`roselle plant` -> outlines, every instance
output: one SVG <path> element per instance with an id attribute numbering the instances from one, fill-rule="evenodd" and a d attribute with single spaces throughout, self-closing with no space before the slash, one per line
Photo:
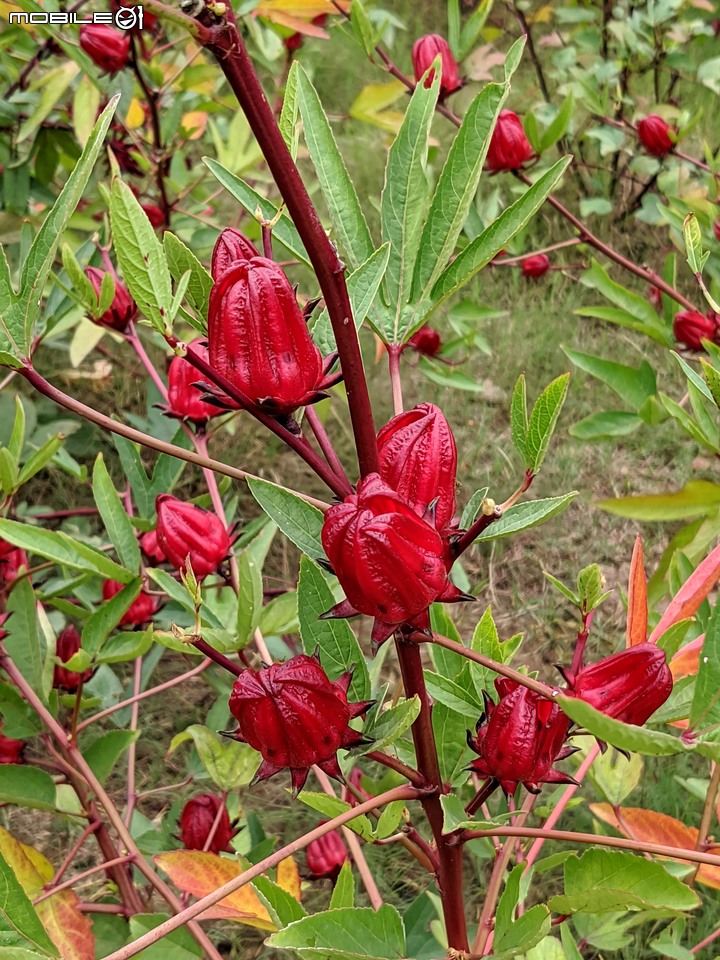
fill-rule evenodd
<path id="1" fill-rule="evenodd" d="M 371 228 L 311 79 L 291 55 L 303 45 L 287 34 L 288 72 L 279 109 L 268 104 L 232 11 L 221 3 L 183 14 L 148 0 L 158 23 L 184 29 L 224 74 L 273 178 L 266 197 L 214 158 L 206 166 L 254 220 L 254 240 L 222 224 L 208 265 L 170 229 L 161 236 L 117 160 L 100 176 L 110 218 L 95 243 L 75 245 L 69 227 L 111 130 L 117 97 L 105 107 L 59 197 L 14 272 L 0 257 L 0 360 L 12 378 L 113 438 L 123 476 L 119 483 L 100 452 L 90 479 L 98 522 L 89 534 L 55 529 L 59 512 L 23 518 L 18 493 L 52 461 L 87 477 L 57 435 L 26 456 L 24 405 L 19 400 L 9 442 L 0 450 L 2 623 L 0 695 L 2 801 L 70 820 L 77 835 L 57 869 L 41 852 L 0 830 L 0 862 L 6 894 L 0 915 L 0 955 L 129 958 L 155 946 L 218 959 L 218 927 L 199 922 L 227 920 L 263 930 L 268 947 L 329 958 L 580 956 L 607 946 L 606 917 L 622 931 L 641 924 L 657 954 L 678 956 L 713 942 L 685 936 L 720 868 L 710 837 L 720 778 L 716 724 L 719 614 L 707 602 L 720 575 L 719 547 L 688 571 L 659 619 L 651 610 L 640 540 L 631 560 L 626 633 L 601 657 L 593 627 L 608 596 L 598 564 L 582 567 L 574 587 L 547 577 L 577 616 L 577 634 L 555 675 L 525 642 L 526 663 L 510 666 L 522 638 L 501 641 L 490 609 L 475 612 L 475 565 L 463 566 L 467 551 L 535 527 L 570 507 L 576 492 L 529 499 L 566 399 L 568 375 L 549 383 L 529 408 L 524 374 L 518 378 L 509 409 L 516 490 L 462 490 L 453 420 L 427 398 L 406 410 L 403 358 L 408 346 L 434 356 L 440 349 L 432 325 L 445 305 L 519 235 L 559 183 L 570 157 L 553 162 L 530 185 L 526 168 L 542 152 L 506 104 L 524 43 L 509 46 L 502 79 L 475 92 L 460 117 L 442 101 L 458 88 L 462 47 L 475 41 L 488 4 L 471 14 L 460 32 L 457 6 L 448 48 L 432 35 L 414 49 L 415 81 L 402 75 L 411 95 L 388 155 L 376 230 Z M 135 356 L 159 395 L 167 435 L 103 414 L 42 373 L 55 325 L 54 290 L 69 291 L 102 333 L 113 327 L 117 357 Z M 145 789 L 139 777 L 143 701 L 192 684 L 207 679 L 216 703 L 193 707 L 195 721 L 167 744 L 172 762 L 192 743 L 186 780 Z M 711 765 L 698 828 L 655 811 L 622 806 L 642 774 L 643 756 L 685 757 Z M 235 429 L 282 442 L 300 461 L 300 489 L 272 482 L 209 454 Z M 307 805 L 324 820 L 277 849 L 261 827 L 262 781 L 272 778 L 293 795 L 279 794 L 290 816 Z M 526 181 L 527 188 L 474 238 L 463 237 L 484 169 Z M 427 889 L 402 913 L 371 869 L 375 845 L 418 870 Z M 376 424 L 360 344 L 371 332 L 380 344 L 394 416 Z M 300 553 L 299 576 L 271 600 L 262 575 L 274 537 L 288 540 Z M 555 829 L 588 780 L 601 794 L 591 812 L 613 835 Z M 426 175 L 434 112 L 459 126 L 434 185 Z M 366 52 L 400 73 L 382 54 L 367 10 L 354 1 L 350 21 Z M 161 131 L 155 126 L 154 176 L 165 222 L 173 223 Z M 299 125 L 327 215 L 325 224 L 298 170 Z M 327 910 L 303 905 L 301 869 L 309 880 L 335 881 Z M 340 432 L 315 407 L 323 399 L 348 412 L 353 450 L 340 450 Z M 246 482 L 263 515 L 247 522 L 226 479 Z M 157 122 L 157 97 L 148 94 L 138 37 L 131 36 L 131 65 Z M 186 462 L 202 468 L 206 491 L 193 499 L 179 481 Z M 619 255 L 574 220 L 583 241 L 618 262 Z M 214 792 L 178 795 L 196 776 L 212 780 Z M 73 865 L 92 843 L 101 857 L 85 871 Z M 161 656 L 174 675 L 150 686 Z M 154 821 L 149 796 L 173 798 Z M 116 672 L 126 662 L 132 678 L 125 692 Z M 126 770 L 120 791 L 110 779 L 121 761 Z M 546 842 L 560 842 L 559 853 L 538 859 Z M 167 375 L 152 355 L 172 351 Z M 551 875 L 553 895 L 534 879 Z M 295 267 L 310 267 L 295 287 Z M 146 450 L 158 453 L 148 475 Z M 661 277 L 665 297 L 678 291 Z M 62 241 L 62 275 L 54 261 Z"/>

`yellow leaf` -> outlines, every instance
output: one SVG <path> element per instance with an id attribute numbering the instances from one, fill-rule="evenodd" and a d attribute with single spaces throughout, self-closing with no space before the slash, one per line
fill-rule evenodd
<path id="1" fill-rule="evenodd" d="M 12 869 L 25 892 L 31 899 L 39 894 L 54 875 L 53 865 L 38 851 L 31 847 L 20 842 L 4 829 L 0 827 L 0 852 Z"/>
<path id="2" fill-rule="evenodd" d="M 338 10 L 330 0 L 261 0 L 252 12 L 256 15 L 272 19 L 276 14 L 287 15 L 301 19 L 310 20 L 318 16 L 338 14 Z M 340 0 L 340 4 L 345 12 L 349 11 L 350 4 L 349 0 Z"/>
<path id="3" fill-rule="evenodd" d="M 202 137 L 207 127 L 208 115 L 202 111 L 192 111 L 183 115 L 180 126 L 183 132 L 189 140 L 196 140 Z"/>
<path id="4" fill-rule="evenodd" d="M 154 860 L 168 875 L 174 884 L 181 890 L 198 898 L 202 898 L 243 873 L 245 869 L 237 862 L 208 852 L 192 851 L 175 851 L 157 855 Z M 276 929 L 267 911 L 249 883 L 199 915 L 201 920 L 224 919 L 242 923 L 263 930 L 272 931 Z M 290 858 L 278 866 L 278 884 L 299 900 L 300 881 L 296 863 Z"/>
<path id="5" fill-rule="evenodd" d="M 126 117 L 125 124 L 130 129 L 136 129 L 142 127 L 145 122 L 145 113 L 141 102 L 138 98 L 133 98 L 130 104 Z"/>
<path id="6" fill-rule="evenodd" d="M 548 4 L 542 6 L 532 14 L 527 16 L 527 20 L 529 24 L 548 23 L 553 19 L 553 10 L 552 5 Z"/>

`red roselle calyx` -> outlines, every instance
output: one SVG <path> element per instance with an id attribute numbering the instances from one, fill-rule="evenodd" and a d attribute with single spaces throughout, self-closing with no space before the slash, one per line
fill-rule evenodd
<path id="1" fill-rule="evenodd" d="M 538 279 L 548 272 L 551 266 L 549 258 L 546 254 L 536 254 L 523 259 L 521 263 L 521 269 L 524 276 L 533 279 Z"/>
<path id="2" fill-rule="evenodd" d="M 422 355 L 432 357 L 438 354 L 442 346 L 442 341 L 439 332 L 429 325 L 423 325 L 411 336 L 405 345 L 405 348 L 410 347 Z"/>
<path id="3" fill-rule="evenodd" d="M 533 155 L 533 150 L 525 134 L 521 119 L 511 110 L 502 110 L 499 115 L 491 139 L 486 159 L 486 167 L 492 171 L 512 171 L 520 169 Z"/>
<path id="4" fill-rule="evenodd" d="M 660 158 L 666 156 L 675 146 L 677 131 L 661 117 L 656 114 L 651 114 L 637 122 L 638 137 L 645 151 L 651 155 Z"/>
<path id="5" fill-rule="evenodd" d="M 362 735 L 349 726 L 349 721 L 364 714 L 371 702 L 349 703 L 346 696 L 353 672 L 348 671 L 335 681 L 331 681 L 316 658 L 302 654 L 260 670 L 246 669 L 235 681 L 229 703 L 230 712 L 238 722 L 238 730 L 232 735 L 239 741 L 246 742 L 261 753 L 263 761 L 254 778 L 253 783 L 269 778 L 286 768 L 290 769 L 294 795 L 302 789 L 311 766 L 316 764 L 331 777 L 343 780 L 336 755 L 339 748 L 347 749 L 362 743 Z"/>
<path id="6" fill-rule="evenodd" d="M 211 417 L 225 412 L 217 406 L 202 400 L 202 389 L 193 385 L 202 381 L 202 376 L 191 363 L 182 357 L 176 356 L 171 361 L 168 372 L 168 403 L 161 406 L 166 415 L 198 424 L 203 424 Z M 189 344 L 204 360 L 208 360 L 208 351 L 205 341 L 200 337 Z"/>
<path id="7" fill-rule="evenodd" d="M 160 229 L 165 226 L 166 222 L 165 214 L 163 212 L 156 204 L 141 204 L 141 208 L 145 213 L 154 229 Z"/>
<path id="8" fill-rule="evenodd" d="M 412 57 L 415 80 L 419 83 L 427 71 L 430 70 L 425 80 L 425 87 L 430 88 L 434 80 L 434 70 L 429 69 L 438 55 L 441 59 L 440 99 L 443 99 L 462 87 L 457 63 L 446 40 L 441 35 L 435 34 L 423 36 L 416 41 L 412 49 Z"/>
<path id="9" fill-rule="evenodd" d="M 148 623 L 160 607 L 158 599 L 143 589 L 127 610 L 119 622 L 121 626 L 139 627 Z M 107 601 L 120 592 L 126 585 L 113 580 L 105 580 L 102 586 L 103 599 Z"/>
<path id="10" fill-rule="evenodd" d="M 115 294 L 109 309 L 98 318 L 91 318 L 94 322 L 111 328 L 120 332 L 124 331 L 128 324 L 136 315 L 137 307 L 127 288 L 114 276 L 115 288 Z M 94 267 L 87 267 L 85 272 L 97 296 L 99 297 L 105 271 Z"/>
<path id="11" fill-rule="evenodd" d="M 260 256 L 259 252 L 252 242 L 241 233 L 233 228 L 226 228 L 219 235 L 214 246 L 211 262 L 211 272 L 213 280 L 217 281 L 220 277 L 231 265 L 237 261 L 249 260 Z"/>
<path id="12" fill-rule="evenodd" d="M 718 341 L 719 327 L 716 315 L 712 311 L 706 315 L 690 310 L 679 311 L 675 316 L 673 324 L 673 332 L 676 340 L 689 349 L 697 352 L 704 351 L 702 340 Z"/>
<path id="13" fill-rule="evenodd" d="M 22 755 L 25 745 L 25 741 L 12 738 L 3 735 L 1 731 L 3 726 L 0 723 L 0 764 L 17 764 L 21 763 Z"/>
<path id="14" fill-rule="evenodd" d="M 322 397 L 322 389 L 333 381 L 324 377 L 322 356 L 312 339 L 290 283 L 281 268 L 272 261 L 262 257 L 255 258 L 235 261 L 217 278 L 210 295 L 208 321 L 209 358 L 211 365 L 260 408 L 274 415 L 283 416 Z"/>
<path id="15" fill-rule="evenodd" d="M 435 404 L 423 403 L 394 417 L 380 429 L 377 438 L 381 478 L 422 516 L 434 523 L 438 531 L 444 531 L 454 518 L 456 509 L 455 490 L 456 486 L 457 452 L 452 431 L 442 411 Z"/>
<path id="16" fill-rule="evenodd" d="M 157 563 L 162 563 L 166 562 L 167 558 L 164 552 L 160 547 L 157 540 L 157 534 L 156 530 L 152 530 L 145 533 L 139 540 L 141 549 L 147 558 Z"/>
<path id="17" fill-rule="evenodd" d="M 101 70 L 110 74 L 116 73 L 124 68 L 129 63 L 130 35 L 105 24 L 90 24 L 81 26 L 79 33 L 79 42 L 81 47 Z"/>
<path id="18" fill-rule="evenodd" d="M 306 863 L 312 879 L 336 879 L 343 865 L 348 859 L 347 851 L 339 830 L 334 830 L 309 843 L 305 851 Z M 328 821 L 321 821 L 320 825 Z"/>
<path id="19" fill-rule="evenodd" d="M 80 685 L 88 681 L 92 676 L 94 671 L 90 669 L 80 672 L 73 671 L 57 663 L 54 668 L 53 687 L 57 689 L 62 689 L 70 693 L 74 693 Z M 70 624 L 58 635 L 56 643 L 56 656 L 63 664 L 68 662 L 81 648 L 81 637 L 76 628 Z"/>
<path id="20" fill-rule="evenodd" d="M 419 629 L 429 629 L 428 607 L 432 602 L 470 599 L 450 582 L 444 541 L 433 525 L 420 517 L 417 512 L 377 474 L 370 474 L 357 484 L 357 492 L 326 511 L 322 533 L 322 544 L 347 598 L 324 614 L 323 618 L 346 617 L 361 613 L 375 618 L 372 633 L 373 645 L 377 646 L 390 636 L 399 625 L 406 622 Z"/>
<path id="21" fill-rule="evenodd" d="M 602 659 L 581 669 L 571 684 L 571 693 L 612 718 L 634 725 L 642 725 L 669 698 L 673 685 L 673 676 L 667 664 L 665 652 L 654 644 L 641 643 Z"/>
<path id="22" fill-rule="evenodd" d="M 232 852 L 231 841 L 237 832 L 232 828 L 227 809 L 222 798 L 212 794 L 204 794 L 193 798 L 185 804 L 179 820 L 180 838 L 185 850 L 204 850 L 214 823 L 222 807 L 219 823 L 208 848 L 209 853 Z"/>
<path id="23" fill-rule="evenodd" d="M 347 783 L 342 792 L 342 799 L 352 807 L 356 806 L 361 801 L 357 798 L 356 793 L 350 790 L 349 786 L 354 787 L 356 792 L 360 794 L 364 800 L 370 799 L 372 795 L 366 790 L 362 786 L 363 773 L 359 767 L 354 767 L 351 772 L 348 778 Z"/>
<path id="24" fill-rule="evenodd" d="M 231 539 L 225 526 L 216 515 L 193 504 L 187 503 L 167 494 L 157 496 L 156 502 L 157 518 L 156 532 L 158 545 L 172 565 L 180 571 L 184 571 L 189 558 L 195 577 L 200 580 L 217 571 L 221 563 L 228 557 L 231 547 Z"/>
<path id="25" fill-rule="evenodd" d="M 0 540 L 0 590 L 4 589 L 16 580 L 22 569 L 28 570 L 30 566 L 27 554 L 23 549 L 16 547 L 5 540 Z"/>
<path id="26" fill-rule="evenodd" d="M 553 769 L 554 762 L 570 755 L 574 749 L 564 747 L 569 721 L 556 704 L 512 680 L 499 677 L 494 683 L 500 698 L 496 705 L 486 695 L 486 712 L 478 721 L 475 738 L 468 733 L 468 744 L 481 758 L 472 762 L 471 769 L 481 777 L 497 779 L 506 794 L 513 794 L 520 782 L 531 792 L 538 793 L 542 783 L 574 783 L 573 778 Z"/>

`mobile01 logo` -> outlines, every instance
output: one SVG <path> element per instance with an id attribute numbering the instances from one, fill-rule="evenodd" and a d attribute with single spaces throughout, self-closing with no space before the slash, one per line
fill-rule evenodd
<path id="1" fill-rule="evenodd" d="M 113 12 L 97 12 L 86 14 L 69 11 L 37 12 L 13 11 L 9 12 L 9 24 L 45 24 L 60 25 L 75 24 L 79 25 L 98 24 L 113 26 L 125 31 L 134 29 L 143 30 L 143 5 L 136 5 L 120 6 Z"/>

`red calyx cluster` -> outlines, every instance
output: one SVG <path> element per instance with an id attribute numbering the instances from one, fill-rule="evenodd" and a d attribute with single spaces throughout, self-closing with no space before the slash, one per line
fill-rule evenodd
<path id="1" fill-rule="evenodd" d="M 306 863 L 312 879 L 328 879 L 335 880 L 348 857 L 346 848 L 339 830 L 334 830 L 309 843 L 305 851 Z M 320 825 L 326 821 L 321 821 Z"/>
<path id="2" fill-rule="evenodd" d="M 656 114 L 651 114 L 637 122 L 638 137 L 645 151 L 651 155 L 660 158 L 664 157 L 674 148 L 677 137 L 677 131 L 661 117 Z"/>
<path id="3" fill-rule="evenodd" d="M 521 269 L 524 276 L 529 279 L 539 279 L 547 273 L 551 266 L 549 258 L 546 254 L 536 254 L 524 258 L 521 263 Z"/>
<path id="4" fill-rule="evenodd" d="M 269 778 L 286 768 L 290 769 L 294 794 L 298 793 L 305 783 L 310 767 L 316 764 L 331 777 L 343 780 L 336 754 L 340 748 L 347 749 L 362 742 L 362 735 L 349 726 L 349 720 L 364 715 L 371 702 L 349 703 L 347 696 L 352 671 L 347 672 L 334 682 L 330 680 L 315 656 L 298 655 L 283 663 L 277 663 L 258 671 L 247 668 L 235 681 L 229 703 L 230 712 L 238 722 L 238 728 L 233 735 L 239 741 L 246 742 L 261 753 L 263 761 L 252 783 Z"/>
<path id="5" fill-rule="evenodd" d="M 160 606 L 158 599 L 143 589 L 130 606 L 119 622 L 121 626 L 130 626 L 134 628 L 138 628 L 150 622 Z M 126 585 L 113 580 L 105 580 L 102 586 L 103 599 L 107 601 L 120 592 Z"/>
<path id="6" fill-rule="evenodd" d="M 17 764 L 21 763 L 23 751 L 25 746 L 25 741 L 12 738 L 3 735 L 1 731 L 3 726 L 0 723 L 0 764 Z"/>
<path id="7" fill-rule="evenodd" d="M 179 818 L 180 838 L 185 850 L 204 850 L 216 819 L 220 812 L 220 819 L 211 841 L 207 848 L 210 853 L 232 852 L 231 842 L 237 831 L 232 828 L 227 809 L 222 798 L 212 794 L 204 794 L 193 798 L 186 803 Z"/>
<path id="8" fill-rule="evenodd" d="M 217 406 L 202 399 L 202 389 L 194 385 L 202 381 L 202 377 L 191 363 L 182 357 L 176 356 L 171 361 L 168 372 L 168 403 L 161 407 L 166 415 L 191 422 L 197 425 L 205 424 L 208 419 L 223 412 Z M 206 360 L 208 359 L 208 351 L 206 343 L 201 337 L 191 342 L 190 346 Z"/>
<path id="9" fill-rule="evenodd" d="M 80 672 L 75 672 L 57 663 L 54 668 L 53 683 L 54 689 L 62 689 L 70 693 L 76 692 L 78 688 L 92 677 L 94 671 L 90 669 Z M 65 665 L 81 648 L 81 637 L 76 628 L 70 624 L 58 635 L 56 643 L 56 656 Z"/>
<path id="10" fill-rule="evenodd" d="M 113 329 L 121 333 L 134 318 L 137 311 L 137 307 L 127 288 L 114 277 L 115 287 L 115 294 L 109 309 L 98 318 L 91 318 L 94 322 Z M 99 297 L 105 271 L 94 267 L 87 267 L 85 272 L 97 296 Z"/>
<path id="11" fill-rule="evenodd" d="M 574 783 L 574 779 L 552 768 L 553 764 L 574 752 L 572 748 L 564 747 L 569 721 L 556 704 L 512 680 L 499 677 L 494 683 L 500 699 L 497 705 L 486 695 L 486 709 L 477 724 L 475 738 L 468 734 L 468 743 L 480 758 L 472 763 L 470 768 L 481 777 L 497 779 L 506 794 L 513 794 L 520 782 L 531 792 L 538 793 L 542 783 Z"/>
<path id="12" fill-rule="evenodd" d="M 533 150 L 525 134 L 522 123 L 517 114 L 509 110 L 502 110 L 499 115 L 491 139 L 486 159 L 486 165 L 489 170 L 497 172 L 519 170 L 533 155 Z"/>
<path id="13" fill-rule="evenodd" d="M 157 543 L 167 559 L 178 571 L 185 571 L 188 558 L 196 578 L 200 580 L 217 571 L 223 561 L 228 557 L 231 546 L 231 538 L 224 524 L 216 515 L 193 504 L 184 502 L 168 494 L 161 494 L 156 499 L 157 520 L 156 531 Z"/>
<path id="14" fill-rule="evenodd" d="M 112 75 L 123 69 L 129 63 L 130 43 L 130 35 L 108 25 L 100 24 L 82 25 L 79 32 L 79 42 L 81 47 L 101 70 Z"/>
<path id="15" fill-rule="evenodd" d="M 434 80 L 434 71 L 430 69 L 436 58 L 440 55 L 441 61 L 440 100 L 442 100 L 462 87 L 462 82 L 459 76 L 459 68 L 447 42 L 440 34 L 424 35 L 416 41 L 412 49 L 412 57 L 415 80 L 419 83 L 428 70 L 430 71 L 425 80 L 425 87 L 430 88 Z"/>
<path id="16" fill-rule="evenodd" d="M 254 246 L 235 231 L 224 231 L 216 244 L 213 256 L 213 275 L 215 282 L 210 295 L 208 318 L 209 360 L 214 369 L 241 391 L 259 408 L 276 416 L 287 416 L 299 408 L 324 397 L 322 390 L 337 380 L 327 376 L 326 368 L 334 362 L 334 356 L 325 363 L 309 332 L 292 287 L 282 269 L 273 261 L 257 255 Z"/>
<path id="17" fill-rule="evenodd" d="M 720 340 L 720 323 L 718 317 L 713 311 L 708 311 L 707 315 L 691 310 L 679 311 L 675 316 L 673 324 L 673 331 L 676 341 L 692 351 L 700 352 L 704 350 L 702 340 L 717 342 Z"/>

